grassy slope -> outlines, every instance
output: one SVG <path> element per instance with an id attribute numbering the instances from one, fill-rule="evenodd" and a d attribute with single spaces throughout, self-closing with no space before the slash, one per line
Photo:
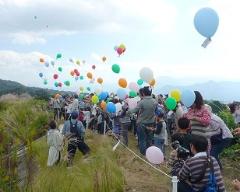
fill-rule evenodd
<path id="1" fill-rule="evenodd" d="M 46 144 L 46 138 L 44 138 L 35 143 L 35 150 L 38 151 L 38 161 L 40 165 L 40 170 L 35 180 L 33 187 L 34 191 L 69 192 L 67 191 L 76 192 L 93 192 L 91 191 L 98 192 L 131 191 L 144 192 L 148 191 L 159 192 L 164 192 L 171 191 L 171 183 L 169 179 L 153 170 L 147 165 L 135 157 L 121 146 L 119 146 L 115 152 L 112 152 L 112 147 L 115 142 L 110 137 L 97 135 L 88 132 L 87 137 L 87 142 L 90 146 L 92 150 L 91 154 L 88 158 L 84 159 L 79 151 L 77 152 L 74 161 L 74 167 L 70 169 L 66 168 L 65 162 L 61 162 L 60 165 L 50 168 L 46 167 L 48 148 Z M 239 165 L 235 162 L 228 163 L 231 161 L 230 160 L 224 161 L 224 178 L 228 191 L 234 191 L 230 186 L 231 180 L 240 175 L 239 172 Z M 130 139 L 130 148 L 136 150 L 136 141 L 132 136 Z M 160 168 L 167 171 L 166 167 L 164 165 Z"/>

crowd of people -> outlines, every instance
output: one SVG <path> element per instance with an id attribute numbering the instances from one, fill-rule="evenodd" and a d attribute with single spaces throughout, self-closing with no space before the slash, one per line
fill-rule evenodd
<path id="1" fill-rule="evenodd" d="M 92 104 L 91 100 L 92 94 L 87 94 L 79 100 L 78 95 L 72 96 L 65 96 L 57 95 L 51 99 L 49 104 L 54 112 L 54 120 L 49 123 L 48 140 L 49 149 L 48 166 L 52 166 L 58 163 L 61 158 L 61 151 L 64 144 L 67 144 L 67 166 L 71 167 L 73 163 L 73 159 L 77 148 L 87 157 L 91 150 L 84 140 L 86 129 L 89 129 L 97 133 L 102 134 L 110 133 L 116 138 L 121 140 L 124 145 L 128 146 L 128 135 L 131 130 L 137 140 L 139 151 L 144 156 L 147 148 L 154 145 L 161 149 L 164 154 L 166 154 L 166 147 L 170 142 L 172 151 L 169 160 L 169 164 L 172 167 L 171 174 L 178 176 L 179 181 L 178 186 L 178 192 L 184 192 L 189 191 L 204 192 L 210 189 L 217 189 L 214 191 L 224 192 L 225 190 L 223 179 L 221 172 L 223 168 L 219 156 L 224 149 L 232 145 L 235 137 L 240 136 L 240 128 L 236 128 L 232 133 L 225 123 L 220 117 L 213 113 L 211 107 L 205 104 L 201 92 L 195 91 L 195 100 L 190 108 L 185 107 L 180 101 L 174 110 L 168 110 L 164 104 L 167 95 L 153 95 L 151 87 L 147 86 L 139 90 L 139 99 L 135 107 L 130 107 L 129 98 L 121 100 L 114 94 L 109 95 L 105 100 L 107 102 L 112 102 L 117 106 L 117 110 L 113 113 L 107 112 L 106 107 L 99 104 Z M 235 119 L 236 124 L 240 124 L 240 109 L 230 104 L 229 108 Z M 56 120 L 64 120 L 64 127 L 59 131 L 56 124 Z M 240 183 L 237 179 L 232 182 L 236 190 L 240 192 Z"/>

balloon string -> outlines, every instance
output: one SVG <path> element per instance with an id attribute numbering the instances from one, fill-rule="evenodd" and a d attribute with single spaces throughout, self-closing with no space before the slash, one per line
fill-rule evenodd
<path id="1" fill-rule="evenodd" d="M 119 143 L 123 146 L 136 157 L 143 161 L 144 162 L 157 171 L 169 178 L 172 179 L 172 177 L 163 171 L 157 168 L 147 161 L 141 157 L 128 147 L 123 143 L 114 135 L 113 136 L 118 140 L 118 144 Z"/>
<path id="2" fill-rule="evenodd" d="M 202 47 L 205 48 L 210 44 L 211 40 L 211 38 L 208 38 L 203 42 Z"/>

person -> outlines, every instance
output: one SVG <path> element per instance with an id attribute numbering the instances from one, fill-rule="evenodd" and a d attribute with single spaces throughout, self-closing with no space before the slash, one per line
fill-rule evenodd
<path id="1" fill-rule="evenodd" d="M 53 119 L 49 124 L 49 130 L 47 134 L 47 143 L 49 147 L 49 151 L 48 156 L 47 166 L 52 166 L 60 161 L 61 155 L 60 151 L 62 150 L 63 140 L 63 138 L 61 134 L 57 128 L 56 122 Z"/>
<path id="2" fill-rule="evenodd" d="M 166 127 L 166 123 L 163 118 L 164 116 L 164 111 L 162 111 L 157 114 L 156 115 L 156 126 L 154 130 L 154 145 L 162 150 L 163 153 L 165 153 L 165 145 L 167 145 L 168 136 Z"/>
<path id="3" fill-rule="evenodd" d="M 79 113 L 79 105 L 78 96 L 79 95 L 75 94 L 73 100 L 71 104 L 71 110 L 70 108 L 71 112 L 75 112 Z"/>
<path id="4" fill-rule="evenodd" d="M 84 155 L 86 155 L 90 153 L 90 149 L 86 143 L 84 142 L 85 130 L 84 126 L 83 125 L 80 121 L 77 120 L 78 116 L 78 112 L 73 112 L 71 113 L 71 117 L 69 120 L 65 121 L 62 133 L 64 135 L 65 141 L 67 138 L 68 142 L 68 149 L 67 147 L 68 155 L 68 160 L 67 165 L 68 167 L 72 166 L 74 156 L 75 156 L 76 151 L 77 147 L 83 154 Z"/>
<path id="5" fill-rule="evenodd" d="M 210 138 L 211 143 L 211 147 L 210 154 L 214 157 L 215 157 L 218 162 L 221 169 L 222 169 L 222 165 L 219 158 L 220 153 L 226 148 L 230 146 L 232 142 L 233 138 L 233 136 L 231 132 L 223 120 L 218 116 L 212 112 L 212 110 L 211 106 L 207 105 L 205 105 L 210 113 L 211 114 L 211 118 L 210 125 L 211 129 L 215 130 L 219 132 L 218 134 L 214 135 Z"/>
<path id="6" fill-rule="evenodd" d="M 59 120 L 60 116 L 60 112 L 61 108 L 59 97 L 60 96 L 56 95 L 53 101 L 54 116 L 54 120 L 57 120 L 55 119 Z"/>
<path id="7" fill-rule="evenodd" d="M 191 122 L 191 130 L 192 134 L 200 135 L 204 136 L 209 139 L 213 133 L 209 130 L 209 126 L 210 124 L 211 118 L 210 114 L 208 110 L 205 106 L 204 104 L 202 95 L 198 91 L 194 91 L 196 98 L 193 104 L 189 110 L 184 116 L 188 118 Z"/>
<path id="8" fill-rule="evenodd" d="M 236 136 L 240 136 L 240 128 L 236 128 L 233 132 L 234 135 Z"/>
<path id="9" fill-rule="evenodd" d="M 190 120 L 188 118 L 184 117 L 181 118 L 180 117 L 177 123 L 178 124 L 178 128 L 177 132 L 172 135 L 171 141 L 173 142 L 178 141 L 181 146 L 189 150 L 190 152 L 190 136 L 191 138 L 190 129 Z"/>
<path id="10" fill-rule="evenodd" d="M 153 137 L 153 131 L 150 130 L 146 127 L 154 127 L 155 121 L 155 111 L 157 104 L 156 100 L 152 98 L 152 90 L 149 86 L 145 86 L 142 91 L 142 93 L 143 99 L 138 102 L 136 108 L 132 109 L 128 111 L 129 114 L 134 113 L 138 113 L 138 125 L 139 123 L 138 131 L 139 147 L 141 154 L 145 155 L 146 149 L 152 145 Z"/>
<path id="11" fill-rule="evenodd" d="M 183 166 L 180 170 L 178 174 L 179 183 L 178 184 L 178 192 L 185 192 L 189 191 L 199 192 L 203 192 L 212 184 L 216 190 L 218 192 L 225 192 L 225 188 L 223 180 L 221 173 L 220 168 L 215 158 L 207 155 L 208 142 L 206 138 L 202 136 L 196 135 L 192 135 L 191 138 L 191 152 L 195 155 L 185 161 Z M 214 176 L 212 180 L 210 176 Z"/>
<path id="12" fill-rule="evenodd" d="M 237 192 L 240 192 L 240 181 L 237 179 L 236 179 L 232 181 L 232 184 L 234 188 Z"/>

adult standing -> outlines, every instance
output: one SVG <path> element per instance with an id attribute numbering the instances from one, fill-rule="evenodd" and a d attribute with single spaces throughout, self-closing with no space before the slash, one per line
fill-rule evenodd
<path id="1" fill-rule="evenodd" d="M 151 96 L 152 94 L 152 89 L 148 86 L 147 86 L 142 89 L 142 96 L 143 96 L 142 100 L 138 102 L 137 107 L 131 110 L 129 110 L 129 113 L 138 113 L 138 123 L 139 125 L 138 130 L 139 144 L 140 152 L 144 155 L 145 155 L 146 149 L 150 146 L 152 145 L 153 137 L 153 131 L 148 127 L 154 127 L 155 123 L 155 111 L 157 104 L 156 100 Z"/>
<path id="2" fill-rule="evenodd" d="M 59 95 L 57 94 L 54 99 L 53 102 L 54 116 L 54 120 L 57 120 L 55 119 L 59 120 L 60 116 L 61 106 L 59 98 Z"/>

